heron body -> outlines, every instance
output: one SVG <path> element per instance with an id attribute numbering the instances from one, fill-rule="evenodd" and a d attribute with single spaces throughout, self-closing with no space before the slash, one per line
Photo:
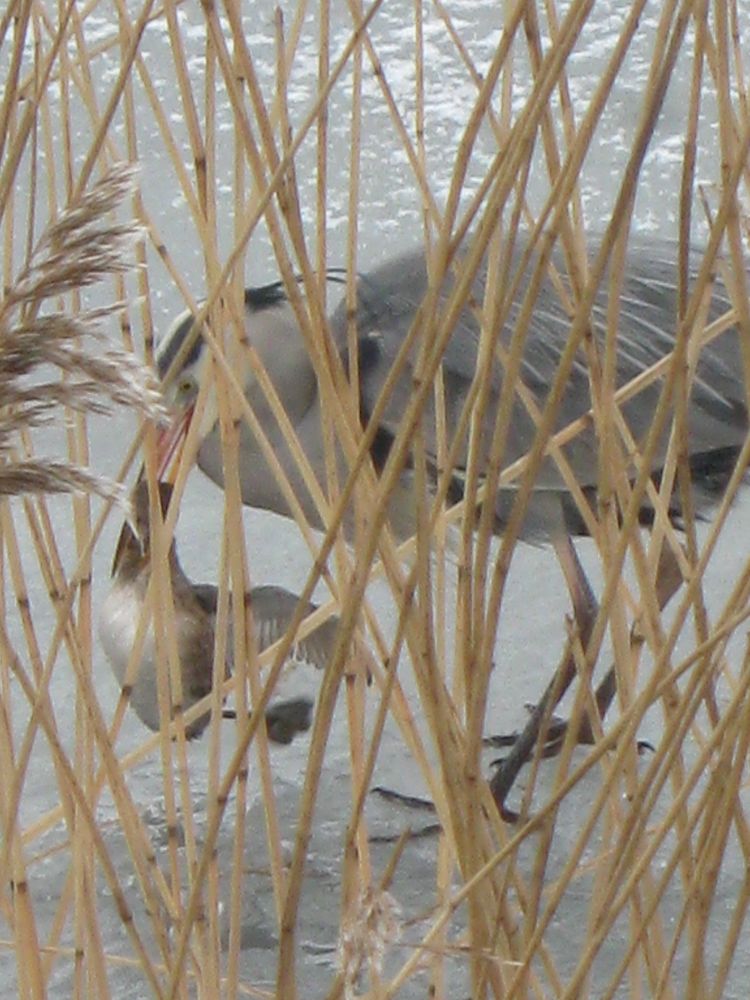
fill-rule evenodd
<path id="1" fill-rule="evenodd" d="M 689 383 L 687 405 L 687 459 L 693 485 L 692 508 L 700 515 L 724 492 L 748 430 L 747 391 L 737 329 L 730 327 L 703 346 Z M 677 246 L 654 241 L 646 247 L 631 244 L 618 285 L 618 303 L 609 302 L 606 280 L 595 298 L 590 319 L 594 347 L 603 348 L 610 315 L 617 315 L 615 382 L 618 389 L 645 373 L 674 350 L 678 325 Z M 358 279 L 356 312 L 358 393 L 363 424 L 367 424 L 429 287 L 425 255 L 419 249 L 393 259 Z M 321 401 L 313 368 L 280 284 L 245 293 L 245 335 L 257 348 L 322 491 L 328 481 Z M 527 403 L 542 410 L 553 386 L 570 333 L 573 313 L 562 254 L 556 250 L 552 259 L 559 281 L 545 275 L 537 289 L 507 423 L 502 463 L 505 467 L 527 454 L 535 442 L 536 425 Z M 461 499 L 469 455 L 469 436 L 459 423 L 476 374 L 481 337 L 477 311 L 485 299 L 486 269 L 481 269 L 446 345 L 441 364 L 442 397 L 438 412 L 432 387 L 427 395 L 419 430 L 428 469 L 436 473 L 440 463 L 438 428 L 444 425 L 446 443 L 453 457 L 449 498 Z M 555 459 L 547 454 L 539 467 L 523 515 L 519 538 L 553 541 L 570 592 L 581 644 L 585 649 L 598 609 L 570 536 L 587 533 L 591 518 L 583 516 Z M 595 518 L 600 462 L 587 353 L 579 348 L 559 401 L 553 432 L 580 420 L 580 431 L 560 447 L 572 473 Z M 499 312 L 505 318 L 494 343 L 486 404 L 474 417 L 475 469 L 481 477 L 488 464 L 503 387 L 503 351 L 510 345 L 532 275 L 531 269 L 518 282 L 514 299 Z M 550 708 L 576 676 L 573 654 L 564 656 L 555 679 L 489 785 L 501 812 L 508 820 L 516 817 L 504 804 L 517 773 L 532 752 Z M 238 457 L 243 503 L 289 516 L 289 506 L 251 431 L 243 426 Z M 275 455 L 311 525 L 323 526 L 291 451 L 252 376 L 245 381 L 245 395 L 261 421 Z M 625 442 L 631 481 L 639 474 L 639 452 L 652 427 L 663 386 L 654 377 L 617 405 L 636 452 Z M 371 454 L 376 471 L 383 466 L 411 400 L 418 371 L 414 352 L 393 385 L 380 417 Z M 418 499 L 411 485 L 416 481 L 408 464 L 389 502 L 389 521 L 398 536 L 413 533 Z M 198 340 L 179 375 L 172 401 L 178 413 L 191 405 L 207 369 L 209 350 Z M 198 465 L 221 487 L 224 482 L 223 457 L 214 408 L 202 426 Z M 515 501 L 517 483 L 506 482 L 483 502 L 493 504 L 493 527 L 502 531 Z M 162 378 L 193 322 L 182 318 L 159 348 L 159 367 Z M 347 372 L 349 368 L 346 352 L 348 315 L 344 304 L 332 315 L 329 326 Z M 704 314 L 708 325 L 732 306 L 720 280 L 714 280 Z M 658 487 L 661 481 L 671 430 L 668 419 L 654 449 L 650 475 Z M 596 708 L 603 718 L 615 692 L 616 676 L 613 667 L 596 690 Z M 682 579 L 674 566 L 656 586 L 660 607 L 670 599 Z M 440 287 L 436 315 L 443 316 L 454 278 L 452 271 Z M 669 500 L 668 516 L 680 524 L 682 497 L 676 489 Z M 512 254 L 511 276 L 520 268 L 525 239 L 519 236 Z M 575 736 L 581 743 L 593 740 L 592 721 L 585 717 Z M 639 515 L 644 524 L 653 520 L 654 511 L 645 497 Z M 552 739 L 547 728 L 547 745 L 559 746 L 564 724 Z M 691 254 L 689 268 L 694 278 L 698 259 Z M 339 454 L 341 475 L 348 471 Z"/>
<path id="2" fill-rule="evenodd" d="M 701 351 L 688 408 L 689 458 L 699 512 L 722 491 L 748 427 L 742 362 L 736 329 L 721 334 Z M 326 474 L 321 405 L 315 373 L 282 286 L 275 284 L 245 292 L 246 333 L 262 358 L 320 486 L 325 492 Z M 419 250 L 399 256 L 359 279 L 356 317 L 359 355 L 359 392 L 363 417 L 366 422 L 429 285 L 423 251 Z M 619 307 L 616 384 L 621 387 L 665 357 L 674 348 L 677 319 L 676 246 L 659 242 L 629 251 Z M 549 276 L 542 281 L 525 343 L 520 378 L 538 406 L 543 408 L 571 328 L 570 310 Z M 449 445 L 452 441 L 476 368 L 480 331 L 475 308 L 466 306 L 448 342 L 442 363 L 443 405 Z M 538 472 L 521 535 L 533 538 L 587 531 L 554 459 L 547 457 Z M 289 506 L 249 428 L 243 424 L 238 459 L 243 503 L 289 516 Z M 250 377 L 245 392 L 310 523 L 321 528 L 321 518 L 261 389 Z M 590 420 L 585 428 L 564 446 L 565 457 L 584 494 L 594 499 L 599 472 L 598 443 Z M 414 367 L 411 359 L 390 396 L 376 438 L 375 466 L 382 465 L 412 394 Z M 573 366 L 556 418 L 555 431 L 584 416 L 591 410 L 590 374 L 582 351 Z M 645 439 L 662 389 L 658 378 L 619 406 L 637 445 Z M 515 396 L 502 463 L 506 466 L 528 453 L 537 429 L 523 402 Z M 480 417 L 479 466 L 486 461 L 491 445 L 503 378 L 502 363 L 493 361 L 489 402 Z M 198 466 L 221 487 L 224 473 L 218 424 L 207 427 L 198 455 Z M 182 373 L 186 396 L 195 395 L 209 353 L 199 338 Z M 434 396 L 429 394 L 420 428 L 429 460 L 437 464 L 438 444 Z M 162 377 L 192 324 L 189 317 L 181 319 L 165 340 L 158 357 Z M 407 469 L 402 493 L 406 508 L 391 504 L 391 522 L 398 535 L 408 535 L 414 523 Z M 498 340 L 507 347 L 517 321 L 528 278 L 525 274 Z M 494 501 L 498 529 L 503 527 L 514 499 L 516 483 L 501 487 Z M 333 338 L 345 358 L 347 312 L 343 303 L 330 319 Z M 453 497 L 460 497 L 468 448 L 468 436 L 457 443 Z M 608 305 L 605 287 L 595 301 L 592 318 L 595 334 L 603 338 Z M 708 323 L 730 308 L 728 296 L 717 280 L 708 311 Z M 668 425 L 657 448 L 653 475 L 658 480 L 669 436 Z M 473 307 L 483 303 L 485 270 L 476 277 L 472 294 Z M 444 301 L 450 292 L 452 279 L 447 277 L 440 291 Z M 519 244 L 513 257 L 518 267 L 523 244 Z M 679 518 L 679 499 L 675 494 L 673 514 Z M 652 513 L 644 507 L 643 519 L 648 522 Z M 552 261 L 562 270 L 559 255 Z"/>
<path id="3" fill-rule="evenodd" d="M 702 350 L 691 392 L 688 412 L 689 454 L 698 510 L 713 502 L 730 475 L 747 430 L 746 392 L 737 331 L 732 329 Z M 622 387 L 668 355 L 674 347 L 677 318 L 676 245 L 654 243 L 649 248 L 634 246 L 629 252 L 621 296 L 617 337 L 616 387 Z M 358 286 L 357 329 L 361 344 L 368 344 L 366 373 L 359 383 L 364 414 L 372 412 L 389 370 L 429 285 L 424 257 L 420 251 L 405 254 L 360 279 Z M 531 316 L 520 369 L 520 379 L 541 410 L 553 383 L 571 329 L 571 315 L 548 274 L 543 279 Z M 557 533 L 584 534 L 588 533 L 555 461 L 548 456 L 541 465 L 527 509 L 521 534 L 531 538 L 550 537 Z M 442 364 L 443 402 L 449 444 L 475 373 L 479 343 L 479 326 L 474 310 L 465 307 L 447 345 Z M 598 442 L 592 421 L 563 447 L 565 457 L 584 494 L 594 496 L 599 475 Z M 586 416 L 592 407 L 589 366 L 580 350 L 568 379 L 554 425 L 555 432 Z M 638 446 L 649 432 L 662 387 L 658 378 L 621 405 L 621 412 Z M 502 465 L 509 465 L 530 451 L 537 427 L 516 393 L 508 426 Z M 502 365 L 497 362 L 492 366 L 490 399 L 480 417 L 479 464 L 485 462 L 492 444 L 503 377 Z M 411 394 L 413 369 L 408 366 L 390 397 L 381 426 L 394 437 Z M 507 346 L 520 313 L 529 277 L 526 273 L 510 306 L 499 340 Z M 421 427 L 428 455 L 437 456 L 437 422 L 433 398 L 430 394 Z M 607 289 L 604 281 L 592 309 L 592 327 L 601 344 L 607 324 Z M 498 527 L 502 529 L 513 503 L 516 483 L 501 488 L 494 500 Z M 729 298 L 717 282 L 708 312 L 709 323 L 730 308 Z M 461 474 L 468 458 L 468 436 L 458 444 L 454 496 L 461 493 Z M 657 480 L 665 457 L 670 428 L 668 423 L 655 456 L 654 473 Z M 471 299 L 478 307 L 484 300 L 486 271 L 482 270 L 475 281 Z M 345 324 L 345 312 L 340 308 L 331 321 L 335 332 Z M 561 275 L 565 271 L 560 253 L 552 258 Z M 523 244 L 517 245 L 513 267 L 519 267 Z M 679 518 L 679 499 L 675 494 L 672 513 Z M 451 286 L 448 280 L 441 289 L 445 298 Z M 643 520 L 651 520 L 651 510 L 643 509 Z"/>
<path id="4" fill-rule="evenodd" d="M 123 528 L 113 565 L 113 583 L 103 603 L 99 623 L 100 641 L 120 685 L 129 689 L 130 705 L 144 724 L 153 731 L 160 728 L 158 680 L 159 661 L 152 627 L 146 633 L 136 678 L 129 684 L 127 672 L 152 575 L 152 554 L 147 483 L 141 479 L 134 493 L 135 534 L 127 523 Z M 173 539 L 167 553 L 174 609 L 174 623 L 180 669 L 183 710 L 187 710 L 212 691 L 218 589 L 210 584 L 194 584 L 182 570 Z M 298 604 L 298 596 L 278 586 L 253 587 L 248 596 L 260 651 L 273 644 L 286 632 Z M 274 742 L 287 743 L 310 726 L 316 684 L 309 680 L 304 696 L 282 697 L 283 689 L 278 688 L 266 713 L 268 735 Z M 310 665 L 324 669 L 333 647 L 338 620 L 329 618 L 293 646 L 290 664 L 310 675 Z M 197 737 L 209 723 L 209 710 L 186 726 L 187 738 Z M 170 484 L 159 483 L 162 514 L 166 514 L 172 492 Z M 231 634 L 227 643 L 228 657 L 223 676 L 229 677 L 231 669 Z M 309 603 L 308 614 L 316 610 L 316 605 Z"/>

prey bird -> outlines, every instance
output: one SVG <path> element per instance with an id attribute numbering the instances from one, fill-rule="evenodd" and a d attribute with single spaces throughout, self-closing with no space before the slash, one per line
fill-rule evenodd
<path id="1" fill-rule="evenodd" d="M 122 530 L 115 555 L 111 587 L 102 605 L 99 623 L 100 641 L 120 685 L 128 695 L 131 707 L 148 729 L 159 730 L 161 723 L 158 678 L 159 662 L 153 630 L 149 628 L 136 672 L 130 677 L 133 646 L 149 591 L 153 557 L 147 481 L 141 478 L 134 491 L 133 502 L 135 531 L 126 523 Z M 173 600 L 182 697 L 180 706 L 171 698 L 173 710 L 187 711 L 212 691 L 218 591 L 215 585 L 193 583 L 184 572 L 178 558 L 176 544 L 172 538 L 167 555 Z M 247 596 L 259 649 L 267 648 L 285 634 L 298 604 L 298 596 L 278 586 L 255 586 Z M 314 699 L 307 695 L 276 701 L 268 706 L 265 714 L 268 736 L 273 742 L 289 744 L 296 734 L 310 728 Z M 332 652 L 338 621 L 330 617 L 296 643 L 293 652 L 296 669 L 303 670 L 307 664 L 323 670 Z M 186 736 L 193 739 L 204 730 L 210 719 L 210 705 L 186 726 Z M 172 485 L 162 482 L 158 484 L 162 515 L 166 515 L 172 495 Z M 230 638 L 224 678 L 230 677 L 232 643 Z M 308 604 L 308 614 L 317 610 L 315 604 Z M 234 717 L 234 711 L 224 710 L 225 717 Z"/>

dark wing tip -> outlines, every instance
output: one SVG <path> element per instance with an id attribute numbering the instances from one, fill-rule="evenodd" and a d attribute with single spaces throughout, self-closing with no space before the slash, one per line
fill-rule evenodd
<path id="1" fill-rule="evenodd" d="M 276 281 L 267 285 L 246 288 L 244 294 L 245 307 L 254 312 L 259 312 L 273 307 L 287 300 L 287 296 L 282 281 Z"/>

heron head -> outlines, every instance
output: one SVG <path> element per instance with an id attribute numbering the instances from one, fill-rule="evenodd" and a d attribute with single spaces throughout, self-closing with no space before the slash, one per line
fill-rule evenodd
<path id="1" fill-rule="evenodd" d="M 277 422 L 258 373 L 260 364 L 292 423 L 296 423 L 309 409 L 317 393 L 317 380 L 298 324 L 282 283 L 277 283 L 246 289 L 243 300 L 243 326 L 238 335 L 228 335 L 223 341 L 227 363 L 261 426 L 274 427 Z M 220 482 L 223 476 L 220 437 L 216 430 L 219 410 L 216 392 L 211 387 L 214 377 L 211 350 L 200 331 L 196 332 L 194 315 L 187 311 L 177 318 L 159 344 L 157 352 L 158 372 L 164 386 L 164 397 L 172 415 L 171 427 L 161 437 L 159 445 L 158 479 L 173 480 L 187 435 L 197 412 L 201 423 L 197 429 L 197 462 L 214 481 Z"/>
<path id="2" fill-rule="evenodd" d="M 176 319 L 158 346 L 156 358 L 158 373 L 163 385 L 163 397 L 171 416 L 169 427 L 159 436 L 157 478 L 165 481 L 173 478 L 178 465 L 188 431 L 193 419 L 201 387 L 210 376 L 210 352 L 200 333 L 194 333 L 195 322 L 192 313 L 186 311 Z M 217 419 L 215 397 L 213 393 L 208 393 L 202 413 L 199 439 L 203 440 L 212 429 Z"/>

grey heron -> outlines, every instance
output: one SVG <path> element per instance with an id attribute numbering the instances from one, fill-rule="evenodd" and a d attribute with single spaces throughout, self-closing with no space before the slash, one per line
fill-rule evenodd
<path id="1" fill-rule="evenodd" d="M 149 628 L 133 681 L 129 679 L 128 672 L 140 619 L 145 605 L 152 573 L 152 553 L 147 480 L 141 479 L 136 486 L 133 499 L 135 532 L 126 523 L 120 536 L 113 566 L 113 582 L 102 606 L 99 622 L 100 640 L 117 679 L 129 698 L 129 704 L 148 729 L 159 730 L 161 722 L 157 674 L 158 662 L 153 630 Z M 175 629 L 181 674 L 182 710 L 186 711 L 210 693 L 212 688 L 218 589 L 213 584 L 194 584 L 181 568 L 173 538 L 167 556 L 175 613 Z M 259 651 L 270 646 L 286 632 L 298 604 L 298 596 L 278 586 L 256 586 L 246 597 L 252 610 Z M 313 700 L 307 696 L 275 700 L 265 711 L 267 733 L 272 742 L 289 744 L 296 734 L 307 730 L 311 724 Z M 294 658 L 318 669 L 324 668 L 330 656 L 337 625 L 336 618 L 329 618 L 295 643 Z M 186 736 L 190 739 L 199 735 L 210 721 L 209 707 L 186 727 Z M 158 485 L 162 516 L 166 515 L 172 494 L 172 485 L 161 481 Z M 225 677 L 230 676 L 232 644 L 229 640 Z M 309 603 L 308 615 L 316 610 L 316 605 Z M 234 717 L 233 710 L 224 710 L 225 717 Z"/>
<path id="2" fill-rule="evenodd" d="M 732 328 L 703 347 L 690 388 L 688 411 L 688 459 L 697 514 L 704 513 L 725 489 L 748 431 L 746 388 L 738 335 Z M 321 419 L 322 407 L 314 370 L 281 283 L 245 291 L 245 334 L 258 351 L 320 485 L 325 492 L 326 468 Z M 358 390 L 363 421 L 367 423 L 400 348 L 429 286 L 424 252 L 420 249 L 397 257 L 357 280 Z M 666 357 L 674 348 L 678 317 L 677 247 L 658 242 L 629 250 L 620 292 L 616 368 L 616 386 L 624 386 Z M 538 406 L 543 408 L 567 341 L 571 323 L 570 310 L 556 283 L 548 276 L 541 281 L 526 337 L 519 378 Z M 557 415 L 555 431 L 582 420 L 584 429 L 563 446 L 564 455 L 582 492 L 595 512 L 599 465 L 596 431 L 589 416 L 592 406 L 590 372 L 582 351 L 572 366 Z M 471 303 L 464 308 L 448 342 L 442 362 L 444 416 L 448 443 L 452 442 L 476 369 L 481 334 L 474 306 L 484 301 L 486 269 L 482 269 L 475 279 Z M 548 455 L 541 465 L 525 515 L 520 537 L 537 539 L 564 538 L 588 533 L 587 525 L 555 461 Z M 238 460 L 243 503 L 289 516 L 288 504 L 248 427 L 242 429 Z M 245 382 L 246 397 L 262 422 L 276 456 L 311 524 L 320 526 L 320 517 L 287 443 L 252 376 Z M 412 356 L 391 392 L 380 421 L 373 460 L 377 470 L 397 433 L 413 389 L 414 360 Z M 198 337 L 180 369 L 171 398 L 178 417 L 190 410 L 207 369 L 209 351 Z M 644 439 L 652 423 L 661 390 L 656 379 L 619 405 L 622 416 L 637 445 Z M 518 393 L 513 402 L 503 460 L 505 466 L 527 454 L 537 429 Z M 204 427 L 197 459 L 199 467 L 220 486 L 225 480 L 215 410 Z M 497 354 L 492 364 L 489 404 L 480 416 L 480 465 L 490 451 L 504 368 Z M 164 377 L 194 324 L 190 315 L 177 320 L 158 353 L 159 374 Z M 528 729 L 511 764 L 492 788 L 502 809 L 509 785 L 537 735 Z M 428 402 L 420 430 L 429 459 L 438 466 L 438 431 L 434 402 Z M 524 274 L 498 337 L 499 344 L 508 347 L 530 277 Z M 467 435 L 456 443 L 451 498 L 462 498 L 469 443 Z M 514 501 L 514 484 L 508 484 L 491 499 L 496 529 L 502 531 Z M 343 304 L 330 319 L 331 332 L 342 357 L 346 358 L 347 313 Z M 711 289 L 708 323 L 730 308 L 729 296 L 717 278 Z M 596 339 L 606 327 L 608 303 L 605 288 L 595 298 L 591 320 Z M 406 506 L 391 519 L 397 533 L 407 534 L 414 522 L 407 489 L 403 490 Z M 659 485 L 668 445 L 668 426 L 658 444 L 651 478 Z M 614 690 L 611 675 L 596 696 L 603 715 Z M 583 603 L 593 600 L 571 543 L 567 549 L 582 580 Z M 678 524 L 682 515 L 680 492 L 675 489 L 668 516 Z M 513 250 L 511 271 L 519 266 L 526 244 L 520 236 Z M 640 513 L 643 524 L 653 520 L 654 509 L 645 499 Z M 552 261 L 561 274 L 565 273 L 563 254 L 556 249 Z M 448 276 L 440 289 L 446 301 L 453 282 Z"/>

